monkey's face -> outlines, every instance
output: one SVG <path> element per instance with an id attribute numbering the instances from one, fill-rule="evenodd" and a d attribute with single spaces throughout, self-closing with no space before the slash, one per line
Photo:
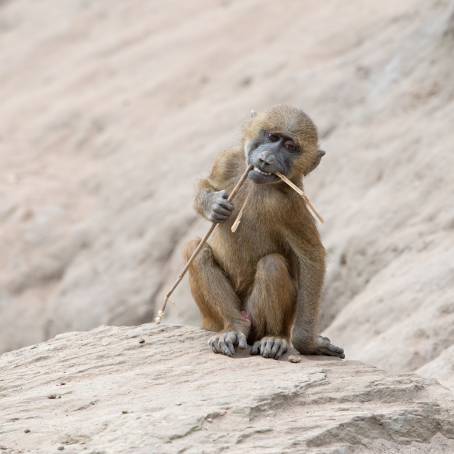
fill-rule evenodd
<path id="1" fill-rule="evenodd" d="M 280 181 L 276 174 L 277 172 L 289 176 L 295 163 L 300 156 L 301 152 L 298 145 L 293 139 L 278 132 L 266 131 L 261 131 L 260 135 L 253 142 L 249 143 L 247 156 L 248 164 L 252 165 L 253 169 L 249 174 L 249 178 L 258 184 L 263 184 L 272 183 Z"/>
<path id="2" fill-rule="evenodd" d="M 253 166 L 253 170 L 249 173 L 249 177 L 257 184 L 267 184 L 281 182 L 274 173 L 278 172 L 290 178 L 306 175 L 317 166 L 323 153 L 318 151 L 318 143 L 317 130 L 311 119 L 302 111 L 290 106 L 280 105 L 274 107 L 268 111 L 255 115 L 246 126 L 244 133 L 243 144 L 247 163 Z"/>

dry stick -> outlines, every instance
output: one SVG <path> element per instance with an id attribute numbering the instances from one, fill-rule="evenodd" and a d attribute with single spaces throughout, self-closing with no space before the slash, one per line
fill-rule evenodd
<path id="1" fill-rule="evenodd" d="M 319 215 L 315 208 L 307 196 L 302 189 L 297 186 L 290 180 L 284 175 L 278 172 L 276 172 L 276 174 L 279 178 L 293 189 L 303 198 L 307 205 L 312 215 L 314 216 L 322 223 L 324 222 L 323 218 Z"/>
<path id="2" fill-rule="evenodd" d="M 250 192 L 247 194 L 236 219 L 231 227 L 231 232 L 234 233 L 235 233 L 241 221 L 242 216 L 246 205 L 248 201 L 250 194 Z"/>
<path id="3" fill-rule="evenodd" d="M 208 231 L 198 245 L 187 262 L 184 268 L 171 288 L 166 295 L 164 302 L 155 319 L 155 323 L 159 324 L 165 312 L 166 308 L 168 302 L 170 297 L 176 288 L 183 278 L 187 271 L 189 267 L 204 245 L 210 236 L 218 225 L 217 223 L 213 223 Z M 235 197 L 241 186 L 247 178 L 249 172 L 252 168 L 252 166 L 248 166 L 231 192 L 227 200 L 230 201 Z"/>

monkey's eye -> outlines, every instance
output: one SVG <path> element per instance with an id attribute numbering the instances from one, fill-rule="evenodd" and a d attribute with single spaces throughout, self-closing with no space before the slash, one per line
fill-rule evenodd
<path id="1" fill-rule="evenodd" d="M 271 142 L 278 142 L 280 139 L 279 135 L 271 133 L 268 133 L 267 135 L 267 139 Z"/>
<path id="2" fill-rule="evenodd" d="M 288 150 L 292 152 L 296 152 L 298 149 L 294 142 L 290 140 L 288 140 L 284 142 L 284 147 Z"/>

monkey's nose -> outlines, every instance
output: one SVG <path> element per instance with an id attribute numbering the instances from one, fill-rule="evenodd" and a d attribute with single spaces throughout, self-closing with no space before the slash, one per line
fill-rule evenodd
<path id="1" fill-rule="evenodd" d="M 267 168 L 271 165 L 271 162 L 265 159 L 261 158 L 259 158 L 259 163 L 262 167 Z"/>

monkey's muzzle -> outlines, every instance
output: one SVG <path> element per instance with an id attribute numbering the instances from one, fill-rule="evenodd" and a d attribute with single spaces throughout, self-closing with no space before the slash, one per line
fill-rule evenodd
<path id="1" fill-rule="evenodd" d="M 266 184 L 273 183 L 279 181 L 279 178 L 273 173 L 272 172 L 264 171 L 259 168 L 254 166 L 252 170 L 249 173 L 249 177 L 254 183 L 259 184 Z"/>
<path id="2" fill-rule="evenodd" d="M 249 176 L 256 184 L 267 184 L 276 182 L 281 180 L 275 175 L 278 172 L 285 174 L 287 173 L 283 162 L 282 161 L 282 152 L 281 139 L 276 143 L 268 143 L 260 145 L 251 151 L 248 158 L 249 164 L 253 166 L 253 168 L 249 174 Z"/>

